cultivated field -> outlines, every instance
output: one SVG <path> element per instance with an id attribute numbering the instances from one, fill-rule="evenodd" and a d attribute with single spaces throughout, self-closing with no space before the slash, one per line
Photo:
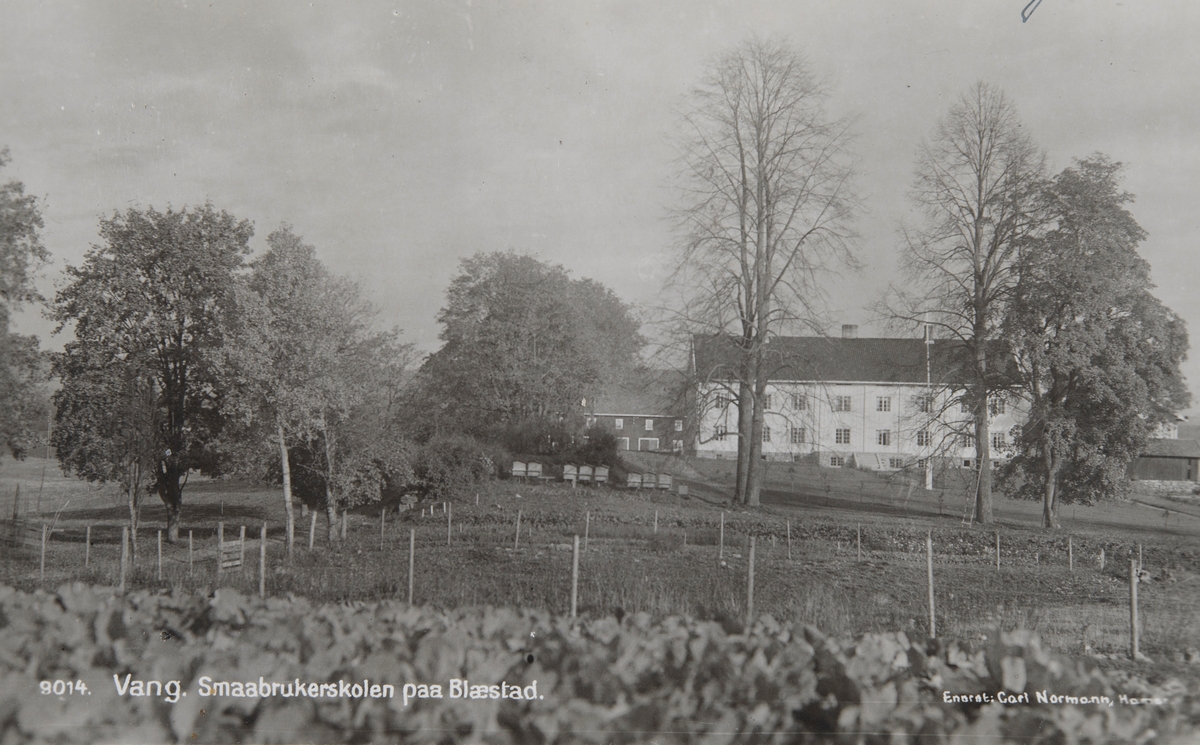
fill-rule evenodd
<path id="1" fill-rule="evenodd" d="M 227 541 L 247 526 L 245 569 L 225 572 L 218 584 L 256 594 L 258 587 L 259 527 L 268 523 L 266 594 L 306 596 L 315 603 L 407 597 L 409 533 L 415 531 L 414 602 L 440 609 L 485 605 L 528 607 L 562 614 L 569 611 L 572 536 L 587 537 L 580 570 L 579 609 L 582 615 L 648 613 L 657 618 L 680 613 L 721 622 L 730 631 L 745 623 L 749 536 L 756 537 L 755 612 L 841 634 L 901 630 L 918 639 L 928 635 L 924 536 L 933 530 L 938 636 L 979 641 L 998 630 L 1035 629 L 1046 647 L 1148 675 L 1200 678 L 1200 507 L 1147 497 L 1147 503 L 1066 508 L 1063 532 L 1038 530 L 1038 505 L 998 499 L 1000 566 L 996 569 L 996 530 L 965 524 L 963 486 L 945 478 L 932 493 L 869 473 L 770 464 L 764 508 L 751 513 L 722 503 L 730 463 L 640 459 L 641 468 L 672 471 L 689 486 L 690 495 L 495 481 L 445 507 L 440 502 L 405 512 L 388 509 L 381 531 L 378 505 L 350 514 L 347 541 L 328 547 L 323 514 L 317 525 L 315 547 L 308 550 L 308 519 L 297 516 L 296 551 L 288 564 L 279 489 L 193 478 L 186 489 L 181 543 L 163 546 L 163 579 L 158 578 L 156 531 L 164 525 L 164 509 L 155 497 L 143 507 L 138 561 L 126 577 L 129 588 L 215 588 L 216 523 L 224 520 Z M 0 464 L 0 511 L 9 519 L 18 482 L 28 538 L 21 549 L 7 553 L 0 581 L 27 590 L 78 580 L 103 585 L 119 581 L 120 530 L 128 511 L 114 487 L 94 488 L 63 476 L 39 459 Z M 1126 661 L 1129 642 L 1129 562 L 1139 551 L 1151 579 L 1140 584 L 1141 648 L 1150 662 Z M 52 528 L 42 577 L 40 541 L 42 523 Z M 194 542 L 189 562 L 188 531 Z"/>

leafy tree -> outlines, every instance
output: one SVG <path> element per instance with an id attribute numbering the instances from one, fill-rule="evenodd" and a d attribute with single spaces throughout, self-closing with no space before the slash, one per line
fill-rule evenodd
<path id="1" fill-rule="evenodd" d="M 735 373 L 738 408 L 738 460 L 735 499 L 751 505 L 759 504 L 765 390 L 772 368 L 767 341 L 787 328 L 820 326 L 821 274 L 835 262 L 850 263 L 851 219 L 856 199 L 851 187 L 848 122 L 829 118 L 824 108 L 825 92 L 801 56 L 781 42 L 754 38 L 719 58 L 710 68 L 683 113 L 679 183 L 686 206 L 675 214 L 684 243 L 673 283 L 683 294 L 678 324 L 690 340 L 693 333 L 732 335 L 740 361 Z"/>
<path id="2" fill-rule="evenodd" d="M 438 314 L 444 345 L 423 364 L 414 400 L 408 408 L 417 432 L 424 437 L 455 432 L 484 436 L 507 424 L 542 420 L 555 421 L 580 419 L 582 398 L 634 363 L 643 342 L 629 307 L 607 288 L 592 280 L 573 280 L 561 266 L 544 264 L 531 257 L 508 253 L 481 253 L 462 261 L 461 271 L 448 288 L 446 307 Z"/>
<path id="3" fill-rule="evenodd" d="M 1120 166 L 1099 153 L 1064 170 L 1045 186 L 1040 199 L 1053 224 L 1044 234 L 1028 242 L 1017 265 L 1019 276 L 1004 331 L 1018 357 L 1024 391 L 1031 402 L 1031 413 L 1017 440 L 1018 454 L 1002 473 L 1016 494 L 1043 501 L 1042 526 L 1058 528 L 1057 504 L 1120 496 L 1128 490 L 1126 467 L 1139 453 L 1153 424 L 1168 421 L 1189 402 L 1179 369 L 1188 345 L 1184 322 L 1152 296 L 1148 264 L 1135 250 L 1146 234 L 1125 207 L 1134 198 L 1119 187 Z"/>
<path id="4" fill-rule="evenodd" d="M 32 443 L 34 426 L 43 421 L 45 414 L 43 385 L 46 381 L 46 363 L 35 337 L 16 334 L 9 330 L 11 314 L 26 303 L 39 303 L 43 300 L 33 281 L 37 268 L 49 260 L 49 254 L 41 243 L 39 231 L 44 227 L 37 198 L 25 194 L 22 182 L 10 181 L 0 186 L 0 444 L 16 458 L 23 457 Z M 0 151 L 0 169 L 10 161 L 9 151 L 4 149 Z"/>
<path id="5" fill-rule="evenodd" d="M 368 325 L 374 313 L 355 284 L 332 275 L 316 256 L 316 251 L 285 225 L 267 237 L 269 250 L 250 264 L 252 272 L 238 288 L 236 310 L 225 349 L 230 392 L 224 404 L 238 416 L 239 434 L 231 438 L 239 450 L 261 451 L 261 446 L 270 446 L 279 458 L 278 469 L 269 469 L 283 481 L 290 556 L 294 532 L 293 453 L 307 472 L 304 482 L 309 491 L 318 488 L 329 519 L 329 536 L 332 541 L 337 507 L 345 495 L 378 488 L 365 486 L 376 458 L 390 442 L 382 428 L 391 425 L 387 413 L 395 407 L 397 376 L 402 373 L 409 347 L 395 343 L 395 334 L 372 335 Z M 337 458 L 339 446 L 348 441 L 354 445 L 347 458 Z"/>
<path id="6" fill-rule="evenodd" d="M 1023 129 L 1013 106 L 1000 90 L 980 82 L 954 104 L 936 128 L 932 138 L 919 147 L 912 199 L 925 215 L 923 228 L 904 230 L 903 284 L 891 289 L 882 309 L 885 315 L 910 323 L 927 323 L 965 344 L 970 360 L 965 391 L 958 399 L 972 412 L 978 474 L 974 518 L 984 524 L 992 521 L 989 395 L 1010 385 L 1003 371 L 987 364 L 996 358 L 996 340 L 1017 275 L 1018 250 L 1025 238 L 1036 233 L 1042 220 L 1037 198 L 1044 171 L 1044 158 Z"/>
<path id="7" fill-rule="evenodd" d="M 69 405 L 93 399 L 119 401 L 122 381 L 138 381 L 140 395 L 153 395 L 155 430 L 153 461 L 141 465 L 152 475 L 153 487 L 166 506 L 168 541 L 177 541 L 184 486 L 190 471 L 217 473 L 220 465 L 216 444 L 222 427 L 220 358 L 226 310 L 232 299 L 236 272 L 242 267 L 253 227 L 208 204 L 199 208 L 178 210 L 131 209 L 100 221 L 101 245 L 92 245 L 81 267 L 68 267 L 70 282 L 57 293 L 52 313 L 61 330 L 72 324 L 75 337 L 55 359 L 54 368 L 63 385 L 56 397 L 57 414 L 54 441 L 61 462 L 83 478 L 101 481 L 131 459 L 117 440 L 95 443 L 93 407 Z M 122 416 L 123 408 L 116 407 L 111 416 Z"/>

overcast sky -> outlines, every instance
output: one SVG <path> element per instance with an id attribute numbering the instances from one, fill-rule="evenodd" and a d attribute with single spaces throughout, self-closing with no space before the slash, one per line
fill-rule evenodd
<path id="1" fill-rule="evenodd" d="M 855 117 L 865 213 L 858 220 L 860 273 L 831 281 L 834 323 L 860 323 L 864 335 L 880 334 L 867 309 L 896 270 L 897 225 L 914 218 L 907 198 L 916 147 L 956 98 L 979 79 L 1003 87 L 1055 172 L 1098 150 L 1127 165 L 1125 187 L 1138 196 L 1131 210 L 1150 236 L 1142 247 L 1164 302 L 1184 317 L 1200 341 L 1200 297 L 1193 251 L 1200 197 L 1200 3 L 1044 0 L 1025 24 L 1020 17 L 1027 0 L 814 1 L 447 2 L 6 2 L 0 30 L 0 142 L 14 158 L 0 179 L 18 179 L 44 200 L 45 242 L 55 259 L 42 284 L 50 294 L 64 265 L 77 264 L 96 237 L 98 217 L 131 206 L 195 205 L 207 201 L 255 224 L 254 249 L 282 222 L 291 223 L 335 271 L 361 279 L 392 324 L 427 352 L 437 347 L 435 316 L 460 259 L 483 249 L 527 252 L 607 284 L 627 301 L 653 307 L 670 262 L 673 239 L 665 214 L 676 198 L 670 187 L 674 109 L 713 57 L 751 34 L 787 36 L 829 84 L 831 111 Z M 50 324 L 27 312 L 18 322 L 25 333 L 46 333 Z M 1199 351 L 1185 369 L 1198 395 Z"/>

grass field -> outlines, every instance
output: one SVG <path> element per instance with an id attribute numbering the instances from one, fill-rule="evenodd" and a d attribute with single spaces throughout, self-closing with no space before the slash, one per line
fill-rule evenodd
<path id="1" fill-rule="evenodd" d="M 1143 502 L 1066 509 L 1063 532 L 1040 531 L 1037 505 L 997 498 L 998 527 L 985 529 L 963 523 L 964 492 L 948 478 L 933 493 L 869 473 L 770 464 L 763 508 L 750 512 L 723 505 L 728 464 L 639 461 L 642 468 L 673 471 L 689 486 L 690 496 L 498 481 L 453 502 L 449 518 L 439 503 L 400 514 L 390 509 L 381 532 L 378 506 L 350 514 L 347 541 L 327 546 L 323 514 L 317 527 L 315 548 L 308 550 L 308 518 L 298 519 L 295 555 L 287 562 L 280 489 L 196 478 L 186 488 L 181 543 L 163 546 L 163 579 L 158 579 L 156 535 L 166 516 L 160 501 L 151 497 L 142 510 L 138 561 L 126 577 L 129 587 L 258 589 L 259 526 L 268 523 L 267 593 L 294 593 L 325 603 L 407 596 L 409 530 L 416 531 L 414 602 L 445 608 L 467 605 L 505 605 L 569 611 L 572 536 L 587 534 L 587 550 L 580 563 L 579 612 L 646 611 L 656 616 L 685 613 L 739 628 L 745 618 L 749 536 L 755 536 L 755 610 L 838 634 L 901 630 L 920 637 L 928 633 L 924 536 L 933 531 L 938 636 L 978 639 L 1001 629 L 1034 628 L 1047 646 L 1065 653 L 1095 655 L 1111 666 L 1136 668 L 1152 677 L 1174 673 L 1196 678 L 1200 667 L 1189 662 L 1200 641 L 1200 508 L 1147 496 Z M 16 484 L 29 537 L 20 549 L 8 549 L 0 581 L 24 589 L 53 588 L 70 579 L 116 585 L 119 573 L 120 531 L 129 514 L 116 488 L 83 485 L 38 459 L 0 463 L 0 513 L 11 519 Z M 1140 584 L 1142 649 L 1153 663 L 1126 662 L 1129 639 L 1129 562 L 1139 548 L 1152 580 Z M 223 519 L 228 540 L 247 526 L 246 567 L 215 576 L 215 533 Z M 41 578 L 40 537 L 42 523 L 53 529 Z M 995 540 L 1000 535 L 1000 569 L 996 567 Z M 195 540 L 189 565 L 188 530 Z M 91 525 L 90 552 L 83 537 Z"/>

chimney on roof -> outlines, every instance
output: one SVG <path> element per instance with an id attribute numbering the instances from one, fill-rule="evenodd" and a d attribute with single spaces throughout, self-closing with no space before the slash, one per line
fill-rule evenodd
<path id="1" fill-rule="evenodd" d="M 859 326 L 851 324 L 842 324 L 842 339 L 857 339 L 858 327 Z"/>

